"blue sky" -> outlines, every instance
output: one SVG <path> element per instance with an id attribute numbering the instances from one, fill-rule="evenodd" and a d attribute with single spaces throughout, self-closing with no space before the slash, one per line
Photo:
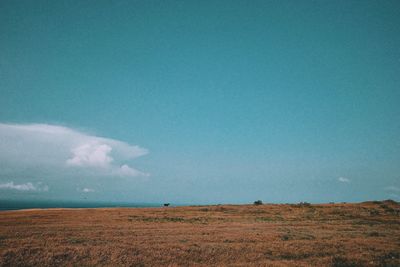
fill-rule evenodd
<path id="1" fill-rule="evenodd" d="M 0 7 L 0 197 L 10 199 L 51 199 L 189 203 L 245 203 L 260 199 L 266 202 L 299 202 L 360 201 L 374 199 L 400 198 L 400 1 L 14 1 L 2 0 Z"/>

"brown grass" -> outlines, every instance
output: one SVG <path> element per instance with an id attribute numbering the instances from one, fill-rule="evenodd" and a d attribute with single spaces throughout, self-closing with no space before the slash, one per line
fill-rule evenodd
<path id="1" fill-rule="evenodd" d="M 64 209 L 9 211 L 0 213 L 0 266 L 7 266 L 190 266 L 396 266 L 400 266 L 400 205 L 394 202 L 387 201 L 356 204 L 292 205 L 234 205 L 164 208 Z"/>

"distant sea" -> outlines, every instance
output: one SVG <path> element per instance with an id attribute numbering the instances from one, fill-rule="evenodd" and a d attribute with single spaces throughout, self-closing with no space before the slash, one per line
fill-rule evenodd
<path id="1" fill-rule="evenodd" d="M 110 202 L 88 201 L 72 201 L 38 200 L 32 200 L 28 201 L 22 200 L 0 200 L 0 211 L 11 210 L 29 209 L 40 208 L 96 208 L 127 207 L 142 207 L 140 208 L 149 207 L 161 207 L 163 204 L 153 203 L 140 203 L 118 202 Z"/>

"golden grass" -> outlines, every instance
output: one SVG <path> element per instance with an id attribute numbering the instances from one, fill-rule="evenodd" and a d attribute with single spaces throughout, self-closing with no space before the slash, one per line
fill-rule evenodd
<path id="1" fill-rule="evenodd" d="M 63 209 L 9 211 L 0 213 L 0 266 L 200 266 L 400 266 L 400 205 L 394 202 L 386 201 L 355 204 L 288 205 L 237 205 L 160 208 Z"/>

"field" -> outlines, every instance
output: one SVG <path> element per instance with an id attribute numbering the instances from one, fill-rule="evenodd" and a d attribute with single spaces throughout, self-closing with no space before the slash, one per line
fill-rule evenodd
<path id="1" fill-rule="evenodd" d="M 311 205 L 307 204 L 229 205 L 153 208 L 71 209 L 61 209 L 9 211 L 0 213 L 0 266 L 201 266 L 400 266 L 400 205 L 393 201 L 375 201 L 356 204 L 329 204 Z"/>

